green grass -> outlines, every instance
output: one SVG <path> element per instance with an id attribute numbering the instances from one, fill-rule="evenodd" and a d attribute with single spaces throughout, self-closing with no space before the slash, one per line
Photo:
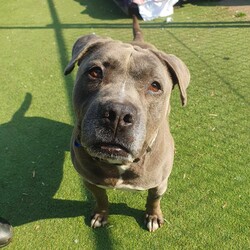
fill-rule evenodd
<path id="1" fill-rule="evenodd" d="M 236 12 L 236 14 L 234 16 L 238 18 L 239 17 L 245 17 L 246 15 L 246 13 L 242 12 Z"/>
<path id="2" fill-rule="evenodd" d="M 162 208 L 165 215 L 166 222 L 163 228 L 154 233 L 147 232 L 143 223 L 143 214 L 146 192 L 135 192 L 109 191 L 111 206 L 110 224 L 106 227 L 93 231 L 89 226 L 89 216 L 94 203 L 82 186 L 80 179 L 71 164 L 69 152 L 69 141 L 74 119 L 71 102 L 71 96 L 74 74 L 64 77 L 62 72 L 70 57 L 72 44 L 79 35 L 94 33 L 125 41 L 131 41 L 131 21 L 110 1 L 78 1 L 55 0 L 39 1 L 24 0 L 21 5 L 17 0 L 1 1 L 0 39 L 1 49 L 0 98 L 1 102 L 0 119 L 0 215 L 9 220 L 14 227 L 14 240 L 7 249 L 235 249 L 249 249 L 250 218 L 249 213 L 250 182 L 249 157 L 249 92 L 250 66 L 249 53 L 250 24 L 246 16 L 234 18 L 226 8 L 217 6 L 215 1 L 197 1 L 175 10 L 173 23 L 167 24 L 162 18 L 142 25 L 146 40 L 165 52 L 176 54 L 188 65 L 191 73 L 191 83 L 188 92 L 188 107 L 181 108 L 178 91 L 175 90 L 172 97 L 171 126 L 176 145 L 176 154 L 174 167 L 170 180 L 168 190 L 162 201 Z"/>

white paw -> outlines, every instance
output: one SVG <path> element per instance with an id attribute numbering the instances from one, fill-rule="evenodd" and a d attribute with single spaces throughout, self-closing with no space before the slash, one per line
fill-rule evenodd
<path id="1" fill-rule="evenodd" d="M 107 215 L 105 214 L 98 213 L 94 215 L 91 220 L 91 227 L 93 228 L 97 228 L 103 226 L 105 226 L 107 223 Z"/>
<path id="2" fill-rule="evenodd" d="M 163 218 L 156 215 L 152 215 L 146 214 L 146 223 L 147 227 L 150 232 L 154 232 L 155 231 L 162 226 L 164 222 Z"/>

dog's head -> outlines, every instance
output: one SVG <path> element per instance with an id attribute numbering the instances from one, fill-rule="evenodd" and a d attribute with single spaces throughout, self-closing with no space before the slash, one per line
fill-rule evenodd
<path id="1" fill-rule="evenodd" d="M 151 47 L 140 46 L 136 43 L 132 44 L 124 43 L 107 38 L 102 38 L 94 35 L 90 35 L 79 38 L 74 45 L 72 52 L 72 58 L 65 70 L 65 74 L 69 74 L 77 63 L 79 67 L 76 79 L 73 96 L 73 102 L 76 115 L 76 135 L 84 148 L 92 158 L 97 158 L 110 163 L 121 164 L 137 161 L 144 153 L 156 138 L 158 129 L 167 118 L 169 107 L 170 96 L 174 85 L 178 84 L 181 96 L 182 104 L 185 105 L 187 100 L 186 89 L 189 83 L 190 76 L 187 68 L 183 62 L 175 56 L 166 54 Z"/>

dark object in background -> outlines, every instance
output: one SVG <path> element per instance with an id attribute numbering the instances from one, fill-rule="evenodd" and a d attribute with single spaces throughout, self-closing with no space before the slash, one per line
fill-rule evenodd
<path id="1" fill-rule="evenodd" d="M 9 222 L 6 220 L 0 217 L 0 247 L 3 247 L 9 244 L 12 239 L 13 235 L 13 229 Z"/>
<path id="2" fill-rule="evenodd" d="M 129 16 L 135 15 L 139 18 L 141 19 L 141 17 L 139 13 L 138 5 L 131 0 L 113 0 L 124 13 Z"/>
<path id="3" fill-rule="evenodd" d="M 180 8 L 178 7 L 183 7 L 184 0 L 179 0 L 175 5 L 175 7 Z"/>

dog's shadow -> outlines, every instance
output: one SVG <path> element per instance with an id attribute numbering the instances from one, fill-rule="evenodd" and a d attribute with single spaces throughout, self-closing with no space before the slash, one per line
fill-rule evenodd
<path id="1" fill-rule="evenodd" d="M 40 117 L 26 117 L 25 114 L 31 104 L 32 98 L 31 94 L 27 94 L 20 107 L 13 116 L 11 121 L 0 126 L 0 216 L 10 220 L 13 226 L 16 226 L 42 219 L 53 218 L 60 218 L 81 216 L 85 217 L 86 224 L 90 226 L 90 217 L 92 208 L 94 203 L 91 195 L 86 191 L 86 201 L 54 199 L 54 197 L 61 183 L 63 175 L 63 165 L 65 157 L 65 151 L 69 151 L 69 142 L 73 127 L 67 124 Z M 111 204 L 110 208 L 111 214 L 122 214 L 138 218 L 142 216 L 142 211 L 130 208 L 123 204 Z M 137 222 L 141 225 L 140 221 Z"/>

